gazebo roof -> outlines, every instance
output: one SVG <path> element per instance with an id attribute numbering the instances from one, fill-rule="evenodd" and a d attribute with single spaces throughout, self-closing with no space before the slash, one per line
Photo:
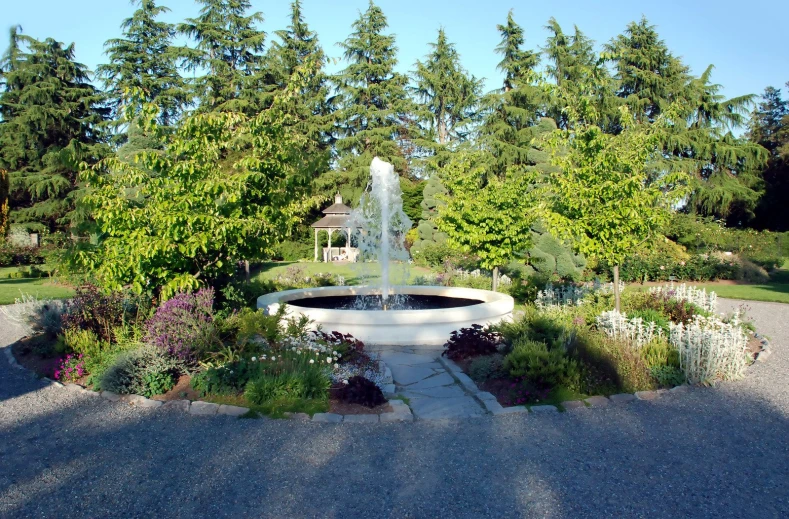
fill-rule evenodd
<path id="1" fill-rule="evenodd" d="M 324 214 L 331 215 L 349 215 L 351 212 L 351 208 L 347 206 L 342 203 L 342 196 L 338 193 L 335 197 L 335 203 L 326 209 L 322 211 Z"/>
<path id="2" fill-rule="evenodd" d="M 337 194 L 335 197 L 335 202 L 329 207 L 322 211 L 326 216 L 311 225 L 312 228 L 321 229 L 335 229 L 348 227 L 351 212 L 352 212 L 351 208 L 343 204 L 341 195 Z"/>

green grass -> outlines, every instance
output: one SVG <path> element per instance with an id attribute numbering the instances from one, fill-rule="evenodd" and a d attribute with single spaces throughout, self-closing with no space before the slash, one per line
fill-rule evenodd
<path id="1" fill-rule="evenodd" d="M 343 276 L 347 285 L 361 284 L 363 275 L 368 275 L 371 282 L 380 279 L 381 271 L 380 265 L 376 263 L 366 263 L 362 264 L 346 263 L 300 262 L 271 262 L 262 264 L 255 274 L 255 278 L 262 280 L 270 280 L 275 278 L 279 275 L 284 275 L 289 268 L 294 267 L 302 269 L 306 275 L 314 275 L 320 273 L 328 273 Z M 399 272 L 405 272 L 409 281 L 417 277 L 432 273 L 431 269 L 407 264 L 396 264 L 391 267 L 391 277 L 396 277 Z"/>
<path id="2" fill-rule="evenodd" d="M 299 413 L 305 413 L 312 417 L 315 413 L 321 413 L 329 411 L 329 403 L 328 399 L 323 400 L 290 398 L 282 398 L 269 401 L 261 405 L 254 405 L 247 401 L 243 395 L 205 395 L 201 400 L 213 403 L 246 407 L 251 410 L 241 417 L 248 418 L 254 418 L 260 415 L 266 416 L 272 418 L 284 418 L 286 412 Z"/>
<path id="3" fill-rule="evenodd" d="M 72 288 L 54 283 L 53 281 L 45 278 L 38 279 L 14 279 L 0 280 L 0 305 L 14 303 L 16 299 L 21 298 L 22 294 L 39 298 L 43 298 L 60 299 L 72 297 L 75 291 Z"/>
<path id="4" fill-rule="evenodd" d="M 735 299 L 770 302 L 789 303 L 789 283 L 771 283 L 761 284 L 748 284 L 726 285 L 711 283 L 704 283 L 696 285 L 700 288 L 704 288 L 708 291 L 715 291 L 719 297 Z"/>

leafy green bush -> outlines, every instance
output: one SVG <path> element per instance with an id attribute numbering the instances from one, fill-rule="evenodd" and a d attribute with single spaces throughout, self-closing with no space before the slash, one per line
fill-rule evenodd
<path id="1" fill-rule="evenodd" d="M 312 259 L 314 256 L 314 245 L 295 241 L 290 241 L 286 240 L 279 243 L 274 247 L 274 259 L 286 261 L 298 261 L 304 259 Z"/>
<path id="2" fill-rule="evenodd" d="M 464 255 L 452 248 L 445 242 L 435 242 L 430 241 L 426 242 L 416 242 L 411 249 L 411 255 L 417 265 L 434 267 L 442 265 L 447 262 L 458 264 L 463 260 Z"/>
<path id="3" fill-rule="evenodd" d="M 144 394 L 150 391 L 145 379 L 153 374 L 170 374 L 174 376 L 188 372 L 183 360 L 173 357 L 154 345 L 145 345 L 137 349 L 121 353 L 115 357 L 114 361 L 102 375 L 100 381 L 101 389 L 121 394 Z"/>
<path id="4" fill-rule="evenodd" d="M 476 358 L 471 361 L 468 367 L 468 375 L 476 382 L 480 383 L 491 379 L 500 378 L 508 374 L 504 368 L 504 356 L 500 354 L 492 354 L 494 355 L 481 356 Z"/>
<path id="5" fill-rule="evenodd" d="M 142 380 L 144 388 L 142 395 L 148 397 L 166 393 L 174 387 L 176 382 L 175 378 L 171 372 L 153 372 L 143 375 Z"/>
<path id="6" fill-rule="evenodd" d="M 244 390 L 249 381 L 261 375 L 264 367 L 261 362 L 244 359 L 219 366 L 210 367 L 193 375 L 191 379 L 191 387 L 202 395 L 227 395 L 236 394 Z"/>
<path id="7" fill-rule="evenodd" d="M 667 366 L 679 368 L 680 366 L 679 353 L 677 349 L 669 343 L 667 339 L 663 337 L 646 344 L 640 349 L 640 353 L 646 364 L 651 369 L 657 367 Z"/>
<path id="8" fill-rule="evenodd" d="M 627 342 L 609 338 L 604 333 L 587 329 L 581 329 L 576 336 L 572 347 L 573 351 L 584 366 L 584 375 L 581 385 L 582 392 L 589 394 L 603 394 L 613 392 L 631 392 L 656 389 L 656 384 L 651 375 L 649 367 L 637 349 Z"/>
<path id="9" fill-rule="evenodd" d="M 640 318 L 645 322 L 643 323 L 655 322 L 658 328 L 662 329 L 665 334 L 668 334 L 669 330 L 669 318 L 656 308 L 644 308 L 642 309 L 630 311 L 626 314 L 628 318 L 632 319 L 636 318 Z"/>
<path id="10" fill-rule="evenodd" d="M 328 398 L 328 392 L 330 385 L 330 380 L 327 374 L 318 369 L 310 369 L 302 371 L 285 371 L 270 373 L 264 373 L 248 383 L 244 395 L 247 400 L 253 404 L 260 405 L 272 400 L 283 398 L 322 399 Z"/>
<path id="11" fill-rule="evenodd" d="M 658 384 L 663 387 L 673 387 L 684 384 L 687 381 L 684 373 L 679 367 L 665 365 L 663 366 L 656 366 L 651 368 L 650 372 Z"/>
<path id="12" fill-rule="evenodd" d="M 507 355 L 504 361 L 504 367 L 514 379 L 522 379 L 543 388 L 550 388 L 561 386 L 571 389 L 579 388 L 580 376 L 580 369 L 577 361 L 568 357 L 562 349 L 557 348 L 549 349 L 545 343 L 536 341 L 526 338 L 521 338 L 514 343 L 512 351 Z"/>

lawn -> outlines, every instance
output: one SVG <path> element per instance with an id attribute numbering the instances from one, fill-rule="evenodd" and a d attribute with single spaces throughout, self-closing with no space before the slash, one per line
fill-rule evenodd
<path id="1" fill-rule="evenodd" d="M 254 277 L 263 280 L 273 279 L 279 275 L 285 275 L 289 268 L 296 268 L 303 269 L 305 275 L 314 275 L 320 273 L 328 273 L 343 276 L 347 285 L 353 285 L 361 283 L 365 274 L 372 282 L 380 279 L 381 266 L 377 263 L 334 263 L 312 262 L 272 262 L 262 264 L 254 273 Z M 400 276 L 410 281 L 419 276 L 427 275 L 432 273 L 431 269 L 407 264 L 393 264 L 391 268 L 390 279 L 395 280 Z"/>
<path id="2" fill-rule="evenodd" d="M 696 284 L 699 288 L 703 288 L 708 291 L 715 291 L 719 297 L 734 299 L 785 303 L 789 303 L 789 283 L 768 282 L 764 284 L 729 284 L 707 283 Z"/>
<path id="3" fill-rule="evenodd" d="M 61 299 L 73 296 L 74 292 L 72 288 L 57 284 L 49 279 L 42 278 L 38 279 L 12 279 L 0 280 L 0 305 L 14 303 L 17 298 L 21 298 L 23 294 L 40 298 L 44 298 Z"/>

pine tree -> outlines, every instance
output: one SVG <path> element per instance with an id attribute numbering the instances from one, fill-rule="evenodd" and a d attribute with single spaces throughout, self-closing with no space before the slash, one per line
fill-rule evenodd
<path id="1" fill-rule="evenodd" d="M 189 93 L 177 67 L 178 51 L 170 44 L 176 33 L 174 26 L 156 19 L 170 11 L 167 7 L 156 5 L 155 0 L 131 0 L 139 7 L 130 18 L 125 19 L 121 25 L 124 37 L 108 40 L 105 44 L 106 53 L 109 58 L 109 63 L 97 66 L 97 74 L 103 81 L 116 121 L 123 121 L 122 107 L 134 96 L 139 103 L 155 103 L 160 109 L 159 123 L 163 126 L 169 126 L 177 122 L 184 108 L 189 103 Z"/>
<path id="2" fill-rule="evenodd" d="M 503 57 L 497 68 L 505 74 L 502 88 L 485 96 L 483 103 L 485 110 L 485 118 L 481 131 L 484 143 L 490 148 L 496 161 L 493 171 L 501 177 L 508 166 L 533 165 L 537 163 L 533 154 L 536 150 L 531 144 L 535 136 L 535 127 L 541 120 L 544 108 L 544 101 L 542 93 L 535 85 L 535 70 L 539 62 L 539 54 L 523 48 L 525 40 L 523 29 L 516 23 L 510 10 L 505 24 L 496 26 L 503 37 L 495 51 Z"/>
<path id="3" fill-rule="evenodd" d="M 348 199 L 356 199 L 368 180 L 370 163 L 375 156 L 393 164 L 400 175 L 409 173 L 404 148 L 410 139 L 407 115 L 412 112 L 406 91 L 407 77 L 394 71 L 397 61 L 394 35 L 384 33 L 389 24 L 381 9 L 371 1 L 368 8 L 352 25 L 353 33 L 340 45 L 344 50 L 344 58 L 349 64 L 336 78 L 340 107 L 337 116 L 338 139 L 335 146 L 339 155 L 339 170 L 327 179 Z"/>
<path id="4" fill-rule="evenodd" d="M 447 40 L 445 32 L 442 27 L 438 32 L 437 42 L 430 44 L 432 51 L 423 62 L 418 60 L 413 75 L 415 86 L 410 89 L 417 100 L 422 122 L 426 125 L 428 135 L 441 146 L 448 144 L 452 140 L 462 141 L 467 137 L 477 116 L 482 85 L 482 81 L 467 72 L 460 63 L 460 57 L 454 45 Z"/>
<path id="5" fill-rule="evenodd" d="M 90 84 L 86 67 L 74 61 L 74 45 L 66 46 L 52 39 L 40 41 L 21 34 L 15 27 L 11 32 L 11 42 L 0 67 L 2 84 L 0 99 L 0 168 L 8 170 L 10 177 L 11 222 L 24 224 L 30 229 L 58 230 L 78 215 L 74 211 L 77 183 L 77 164 L 81 161 L 91 162 L 106 153 L 105 136 L 101 130 L 109 114 L 109 109 L 101 104 L 103 96 Z"/>
<path id="6" fill-rule="evenodd" d="M 688 69 L 679 59 L 673 56 L 652 25 L 643 17 L 638 23 L 632 22 L 628 25 L 624 33 L 617 36 L 605 46 L 606 58 L 612 61 L 616 72 L 615 79 L 618 83 L 616 95 L 626 100 L 631 112 L 639 122 L 652 121 L 671 103 L 676 101 L 684 96 L 689 77 Z"/>
<path id="7" fill-rule="evenodd" d="M 0 243 L 2 243 L 8 233 L 9 215 L 9 190 L 10 188 L 8 172 L 4 169 L 0 169 Z"/>
<path id="8" fill-rule="evenodd" d="M 194 92 L 199 103 L 198 110 L 202 112 L 217 111 L 239 112 L 249 115 L 255 115 L 265 108 L 264 102 L 270 89 L 271 80 L 266 73 L 263 53 L 266 34 L 255 26 L 264 21 L 260 11 L 247 15 L 251 7 L 250 0 L 197 0 L 203 5 L 197 18 L 189 19 L 178 25 L 178 31 L 194 39 L 197 48 L 180 50 L 186 57 L 187 69 L 191 71 L 204 70 L 206 74 L 194 80 Z"/>
<path id="9" fill-rule="evenodd" d="M 782 98 L 780 89 L 768 86 L 762 96 L 762 100 L 752 114 L 749 132 L 749 139 L 765 148 L 769 154 L 768 164 L 761 174 L 765 185 L 764 194 L 755 211 L 756 215 L 753 224 L 758 228 L 776 231 L 789 231 L 789 204 L 786 203 L 789 198 L 789 102 Z"/>

